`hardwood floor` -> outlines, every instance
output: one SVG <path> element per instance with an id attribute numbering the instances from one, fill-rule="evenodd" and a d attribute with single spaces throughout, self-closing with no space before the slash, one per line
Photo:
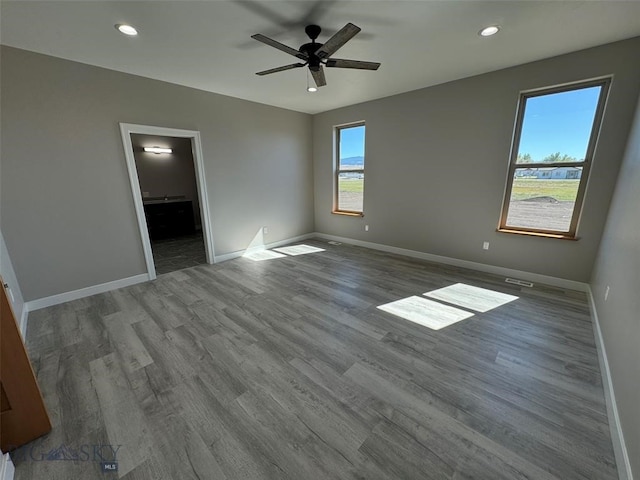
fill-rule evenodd
<path id="1" fill-rule="evenodd" d="M 203 264 L 206 264 L 206 254 L 204 244 L 203 232 L 198 230 L 195 234 L 157 240 L 153 240 L 151 245 L 156 271 L 158 275 L 167 273 Z"/>
<path id="2" fill-rule="evenodd" d="M 28 348 L 55 428 L 49 435 L 14 453 L 17 479 L 279 479 L 617 479 L 592 326 L 584 294 L 537 286 L 531 289 L 505 284 L 503 278 L 355 247 L 309 241 L 326 251 L 259 262 L 241 258 L 216 265 L 203 265 L 163 275 L 155 281 L 33 312 L 29 315 Z M 375 308 L 381 305 L 460 283 L 520 297 L 485 313 L 472 310 L 473 316 L 437 331 L 407 321 Z M 101 473 L 99 460 L 114 460 L 113 452 L 104 446 L 117 448 L 118 473 Z M 39 460 L 44 453 L 61 446 L 68 460 Z"/>

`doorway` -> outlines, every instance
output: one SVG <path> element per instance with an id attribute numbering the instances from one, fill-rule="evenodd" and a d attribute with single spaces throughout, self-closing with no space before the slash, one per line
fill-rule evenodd
<path id="1" fill-rule="evenodd" d="M 134 202 L 149 276 L 152 281 L 158 275 L 205 263 L 213 263 L 214 258 L 203 164 L 199 132 L 129 124 L 120 124 Z"/>

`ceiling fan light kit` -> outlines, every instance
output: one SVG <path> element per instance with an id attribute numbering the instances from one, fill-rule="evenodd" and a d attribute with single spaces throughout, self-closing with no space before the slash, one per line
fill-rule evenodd
<path id="1" fill-rule="evenodd" d="M 307 92 L 314 93 L 312 92 L 317 92 L 318 88 L 314 85 L 310 85 L 309 78 L 309 70 L 307 70 L 307 77 L 306 75 L 307 81 Z"/>
<path id="2" fill-rule="evenodd" d="M 313 78 L 317 88 L 327 85 L 323 66 L 330 68 L 345 68 L 365 70 L 377 70 L 381 63 L 354 60 L 329 58 L 341 47 L 362 30 L 352 23 L 348 23 L 323 44 L 316 41 L 321 32 L 321 28 L 317 25 L 308 25 L 304 30 L 312 41 L 304 44 L 297 50 L 261 34 L 252 35 L 252 38 L 282 51 L 304 61 L 258 72 L 256 74 L 261 76 L 297 68 L 308 66 L 308 70 Z M 307 84 L 307 91 L 312 92 L 317 90 Z"/>

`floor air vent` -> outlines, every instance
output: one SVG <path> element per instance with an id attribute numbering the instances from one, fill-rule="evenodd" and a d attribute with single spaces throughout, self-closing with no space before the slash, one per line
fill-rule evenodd
<path id="1" fill-rule="evenodd" d="M 514 284 L 525 287 L 533 287 L 534 285 L 533 283 L 521 280 L 509 278 L 506 278 L 505 281 L 507 283 Z"/>

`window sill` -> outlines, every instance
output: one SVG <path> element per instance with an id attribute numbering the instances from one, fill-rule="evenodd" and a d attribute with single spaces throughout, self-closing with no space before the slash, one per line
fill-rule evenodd
<path id="1" fill-rule="evenodd" d="M 511 229 L 505 228 L 498 228 L 496 231 L 500 233 L 504 233 L 520 235 L 541 237 L 546 238 L 560 239 L 563 240 L 578 241 L 579 237 L 570 236 L 567 234 L 555 234 L 551 233 L 537 232 L 518 230 Z"/>
<path id="2" fill-rule="evenodd" d="M 364 217 L 364 213 L 362 212 L 358 212 L 338 211 L 333 211 L 330 213 L 337 215 L 349 216 L 354 217 Z"/>

